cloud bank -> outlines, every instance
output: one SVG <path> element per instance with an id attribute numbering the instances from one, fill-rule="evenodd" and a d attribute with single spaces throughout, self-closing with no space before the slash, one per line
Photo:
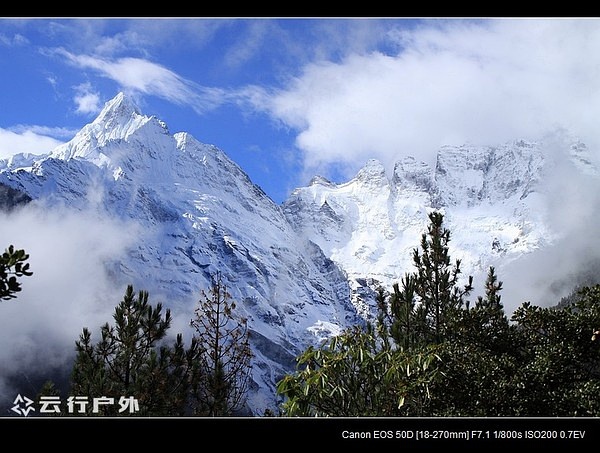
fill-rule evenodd
<path id="1" fill-rule="evenodd" d="M 63 142 L 47 135 L 37 132 L 35 127 L 24 128 L 20 130 L 4 129 L 0 128 L 0 159 L 9 157 L 17 153 L 32 154 L 44 154 L 50 152 L 57 146 L 61 145 Z"/>
<path id="2" fill-rule="evenodd" d="M 24 249 L 30 256 L 29 261 L 33 276 L 21 278 L 22 290 L 15 299 L 0 302 L 0 401 L 13 401 L 16 394 L 12 386 L 16 375 L 26 379 L 59 368 L 70 370 L 76 341 L 83 327 L 88 327 L 97 340 L 99 325 L 111 321 L 114 308 L 123 295 L 126 288 L 116 288 L 107 275 L 105 263 L 121 258 L 138 233 L 134 225 L 98 217 L 94 214 L 77 212 L 56 208 L 49 210 L 37 207 L 35 202 L 10 214 L 3 213 L 0 225 L 1 250 L 12 244 L 19 249 Z M 35 396 L 34 389 L 30 389 L 30 397 Z"/>
<path id="3" fill-rule="evenodd" d="M 400 50 L 394 53 L 373 52 L 349 54 L 340 62 L 321 60 L 307 65 L 285 86 L 274 93 L 264 106 L 274 118 L 297 132 L 296 144 L 303 155 L 308 174 L 344 163 L 352 174 L 370 158 L 378 158 L 389 166 L 402 156 L 412 155 L 429 163 L 434 162 L 436 152 L 441 145 L 466 143 L 492 145 L 519 138 L 536 139 L 557 127 L 563 127 L 582 138 L 589 146 L 597 147 L 596 114 L 600 107 L 600 55 L 597 51 L 600 41 L 600 22 L 593 19 L 499 19 L 474 21 L 452 20 L 429 21 L 411 29 L 390 30 L 389 36 Z"/>

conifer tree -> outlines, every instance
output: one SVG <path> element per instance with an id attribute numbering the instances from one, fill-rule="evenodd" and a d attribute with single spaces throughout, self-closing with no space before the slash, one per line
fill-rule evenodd
<path id="1" fill-rule="evenodd" d="M 436 383 L 432 390 L 430 404 L 431 415 L 442 416 L 472 416 L 513 415 L 515 389 L 512 383 L 515 376 L 519 375 L 520 362 L 519 339 L 513 326 L 511 326 L 500 302 L 500 294 L 501 284 L 497 282 L 494 270 L 490 267 L 486 284 L 486 295 L 478 297 L 477 301 L 473 307 L 459 311 L 453 323 L 453 337 L 445 342 L 440 350 L 441 362 L 440 372 L 444 375 L 444 380 Z"/>
<path id="2" fill-rule="evenodd" d="M 423 319 L 417 319 L 418 314 L 424 313 L 416 310 L 416 279 L 414 274 L 406 273 L 401 282 L 401 286 L 397 283 L 393 283 L 392 294 L 386 295 L 384 289 L 380 288 L 377 295 L 378 315 L 378 322 L 379 328 L 383 330 L 381 333 L 383 340 L 389 338 L 395 342 L 395 344 L 407 349 L 422 343 L 418 330 L 424 323 Z"/>
<path id="3" fill-rule="evenodd" d="M 413 260 L 417 270 L 405 274 L 400 284 L 394 284 L 390 295 L 380 288 L 377 294 L 378 315 L 376 329 L 368 321 L 366 332 L 358 328 L 346 331 L 318 349 L 310 348 L 298 358 L 298 366 L 307 366 L 279 381 L 278 392 L 286 396 L 283 408 L 286 415 L 334 415 L 341 416 L 374 415 L 431 415 L 438 410 L 431 399 L 432 390 L 443 388 L 446 378 L 442 379 L 446 367 L 440 354 L 446 350 L 446 343 L 459 336 L 460 318 L 467 304 L 464 298 L 472 291 L 472 276 L 463 287 L 459 287 L 460 259 L 451 265 L 449 250 L 450 233 L 443 225 L 443 214 L 434 212 L 429 215 L 430 222 L 427 233 L 422 234 L 420 249 L 413 249 Z"/>
<path id="4" fill-rule="evenodd" d="M 52 380 L 46 380 L 43 384 L 36 397 L 36 401 L 40 402 L 45 398 L 56 404 L 48 405 L 50 406 L 48 415 L 53 416 L 64 416 L 67 412 L 65 402 L 61 400 L 61 393 Z"/>
<path id="5" fill-rule="evenodd" d="M 247 320 L 234 314 L 236 304 L 232 300 L 219 272 L 212 279 L 212 286 L 209 292 L 202 291 L 200 300 L 195 310 L 195 316 L 190 323 L 196 333 L 194 338 L 200 349 L 198 368 L 192 379 L 192 393 L 196 406 L 195 411 L 198 416 L 227 416 L 234 415 L 243 409 L 246 402 L 248 386 L 250 381 L 252 352 L 250 347 Z"/>
<path id="6" fill-rule="evenodd" d="M 113 398 L 115 403 L 122 397 L 132 397 L 138 400 L 139 410 L 132 415 L 183 415 L 187 408 L 188 383 L 198 354 L 197 344 L 193 340 L 189 349 L 185 349 L 181 334 L 177 335 L 174 347 L 168 347 L 164 343 L 171 321 L 170 309 L 162 314 L 162 303 L 152 306 L 148 301 L 148 291 L 139 291 L 136 298 L 133 287 L 129 285 L 122 300 L 117 306 L 113 315 L 114 325 L 107 323 L 101 327 L 101 339 L 93 345 L 90 331 L 85 327 L 76 344 L 77 353 L 72 371 L 71 381 L 71 396 L 90 398 L 103 397 Z M 118 405 L 103 405 L 98 415 L 120 415 Z M 91 403 L 86 408 L 86 413 L 92 413 Z"/>
<path id="7" fill-rule="evenodd" d="M 472 277 L 469 276 L 465 285 L 461 287 L 459 281 L 461 272 L 460 267 L 461 261 L 457 260 L 452 265 L 449 251 L 450 231 L 443 226 L 443 213 L 433 212 L 429 214 L 428 231 L 421 236 L 420 248 L 415 248 L 412 253 L 415 270 L 405 274 L 400 284 L 394 283 L 392 292 L 388 295 L 381 289 L 378 294 L 378 303 L 379 323 L 396 344 L 405 348 L 422 345 L 439 344 L 456 335 L 458 326 L 454 324 L 468 304 L 465 299 L 472 290 Z"/>
<path id="8" fill-rule="evenodd" d="M 443 228 L 441 213 L 431 213 L 429 231 L 422 236 L 421 250 L 414 249 L 413 256 L 417 271 L 408 274 L 388 293 L 381 287 L 377 294 L 378 314 L 376 330 L 368 322 L 366 330 L 358 327 L 345 331 L 317 349 L 311 347 L 298 357 L 298 370 L 278 382 L 278 393 L 284 395 L 283 414 L 295 416 L 518 416 L 600 416 L 600 286 L 585 287 L 564 306 L 540 307 L 525 301 L 508 319 L 500 295 L 503 285 L 492 266 L 488 270 L 484 296 L 479 296 L 472 307 L 466 298 L 472 289 L 472 278 L 463 287 L 459 286 L 460 260 L 452 266 L 448 252 L 449 232 Z"/>
<path id="9" fill-rule="evenodd" d="M 422 328 L 425 339 L 433 343 L 440 343 L 452 335 L 452 322 L 464 304 L 464 299 L 472 290 L 472 277 L 469 276 L 468 281 L 462 289 L 459 285 L 461 259 L 457 259 L 452 265 L 449 252 L 450 231 L 443 226 L 444 214 L 434 211 L 429 214 L 430 221 L 427 233 L 423 233 L 420 245 L 421 250 L 413 249 L 413 261 L 416 268 L 415 277 L 415 291 L 419 299 L 418 311 L 422 313 L 425 324 Z"/>
<path id="10" fill-rule="evenodd" d="M 488 350 L 499 353 L 514 351 L 515 341 L 513 329 L 503 307 L 500 292 L 503 287 L 503 282 L 498 280 L 494 267 L 492 265 L 488 271 L 485 286 L 485 296 L 479 296 L 473 309 L 463 313 L 461 321 L 463 325 L 461 332 L 464 341 L 468 341 Z M 470 319 L 470 323 L 464 321 Z"/>
<path id="11" fill-rule="evenodd" d="M 499 311 L 503 310 L 503 306 L 501 302 L 501 295 L 498 293 L 502 290 L 503 282 L 498 280 L 498 278 L 495 272 L 495 269 L 492 265 L 489 269 L 485 285 L 485 298 L 479 295 L 477 305 L 483 308 L 491 308 Z"/>

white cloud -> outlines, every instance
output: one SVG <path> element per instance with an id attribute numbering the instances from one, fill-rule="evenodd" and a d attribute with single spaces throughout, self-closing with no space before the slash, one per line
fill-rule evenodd
<path id="1" fill-rule="evenodd" d="M 345 163 L 354 171 L 370 158 L 378 158 L 389 165 L 402 156 L 413 155 L 431 163 L 441 144 L 493 144 L 517 138 L 537 138 L 559 125 L 569 129 L 592 146 L 596 145 L 596 119 L 600 106 L 600 55 L 597 51 L 600 44 L 600 20 L 523 19 L 475 21 L 429 21 L 418 27 L 396 34 L 397 43 L 401 51 L 393 56 L 375 52 L 349 55 L 339 62 L 320 61 L 305 66 L 302 73 L 272 97 L 267 108 L 274 117 L 297 131 L 297 146 L 303 151 L 307 168 L 322 169 L 334 164 Z"/>
<path id="2" fill-rule="evenodd" d="M 27 132 L 43 136 L 47 136 L 55 138 L 65 139 L 69 139 L 73 137 L 79 129 L 72 129 L 61 127 L 53 127 L 38 125 L 14 125 L 16 126 L 11 126 L 9 130 L 15 133 L 19 134 L 23 134 Z"/>
<path id="3" fill-rule="evenodd" d="M 212 41 L 221 29 L 229 27 L 236 20 L 221 18 L 214 19 L 196 18 L 132 18 L 87 17 L 83 18 L 62 19 L 58 18 L 47 21 L 10 21 L 10 25 L 33 28 L 38 32 L 42 31 L 44 35 L 52 37 L 55 42 L 61 41 L 67 43 L 72 53 L 100 55 L 107 58 L 133 54 L 145 57 L 167 48 L 170 52 L 186 52 L 190 49 L 202 48 Z M 0 45 L 4 35 L 0 35 Z M 42 48 L 42 53 L 48 50 Z"/>
<path id="4" fill-rule="evenodd" d="M 0 44 L 9 47 L 24 45 L 26 45 L 29 43 L 28 39 L 21 34 L 18 33 L 11 36 L 8 36 L 4 34 L 0 34 Z"/>
<path id="5" fill-rule="evenodd" d="M 76 112 L 82 114 L 91 114 L 98 113 L 100 109 L 100 100 L 98 94 L 90 93 L 80 95 L 76 95 L 73 101 L 77 104 Z"/>
<path id="6" fill-rule="evenodd" d="M 228 96 L 225 91 L 217 88 L 201 87 L 160 65 L 144 59 L 128 57 L 114 60 L 87 55 L 75 55 L 63 49 L 57 49 L 56 53 L 66 58 L 71 63 L 81 68 L 95 70 L 103 76 L 113 80 L 119 84 L 124 90 L 161 97 L 177 104 L 190 106 L 200 113 L 215 108 L 224 102 Z"/>
<path id="7" fill-rule="evenodd" d="M 122 258 L 133 239 L 140 234 L 135 225 L 99 217 L 92 213 L 70 211 L 66 208 L 40 209 L 34 204 L 29 204 L 22 209 L 2 216 L 0 223 L 0 236 L 4 242 L 0 247 L 0 252 L 12 244 L 18 249 L 24 249 L 29 255 L 28 262 L 33 275 L 21 278 L 22 288 L 16 299 L 0 301 L 0 361 L 3 365 L 0 371 L 0 401 L 17 395 L 7 380 L 14 372 L 24 376 L 51 373 L 57 366 L 67 371 L 71 365 L 76 342 L 83 327 L 88 327 L 97 341 L 99 325 L 112 320 L 112 312 L 124 293 L 125 287 L 117 288 L 106 272 L 105 263 Z"/>
<path id="8" fill-rule="evenodd" d="M 75 112 L 85 115 L 98 113 L 102 106 L 99 94 L 93 91 L 90 83 L 84 83 L 76 86 L 76 94 L 74 98 L 74 101 L 77 107 Z"/>
<path id="9" fill-rule="evenodd" d="M 162 66 L 139 58 L 124 58 L 113 60 L 87 55 L 75 55 L 62 49 L 57 52 L 64 56 L 72 63 L 84 69 L 92 69 L 117 82 L 124 87 L 147 93 L 155 92 L 180 103 L 191 91 L 186 81 L 173 72 Z"/>
<path id="10" fill-rule="evenodd" d="M 85 20 L 79 21 L 73 26 L 64 31 L 75 35 L 81 28 L 86 34 L 87 44 L 84 48 L 96 55 L 111 56 L 129 54 L 133 51 L 145 56 L 149 54 L 148 49 L 169 48 L 175 51 L 184 46 L 196 48 L 206 45 L 221 28 L 229 26 L 232 20 L 220 19 L 215 20 L 198 18 L 148 18 L 142 19 L 135 18 L 128 20 Z M 110 34 L 115 28 L 120 31 Z"/>
<path id="11" fill-rule="evenodd" d="M 53 76 L 54 75 L 50 75 L 46 77 L 46 79 L 53 89 L 57 89 L 56 88 L 58 84 L 58 80 L 57 77 Z"/>
<path id="12" fill-rule="evenodd" d="M 20 126 L 17 130 L 0 129 L 0 158 L 6 158 L 19 153 L 42 154 L 48 153 L 63 142 L 44 134 L 40 134 L 35 127 L 31 127 L 26 130 L 24 126 Z"/>

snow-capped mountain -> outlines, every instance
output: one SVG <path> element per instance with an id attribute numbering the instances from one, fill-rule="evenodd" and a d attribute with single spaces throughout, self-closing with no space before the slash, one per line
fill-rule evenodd
<path id="1" fill-rule="evenodd" d="M 87 125 L 69 142 L 55 149 L 48 156 L 17 156 L 0 164 L 0 183 L 23 192 L 48 207 L 63 206 L 83 210 L 93 209 L 101 214 L 135 222 L 143 232 L 125 260 L 107 263 L 107 268 L 121 287 L 133 282 L 135 288 L 148 290 L 153 299 L 166 299 L 163 305 L 186 305 L 190 320 L 193 314 L 193 303 L 199 299 L 200 290 L 210 288 L 210 277 L 220 271 L 234 301 L 248 321 L 255 358 L 253 365 L 254 390 L 250 394 L 250 408 L 260 415 L 267 407 L 274 408 L 274 383 L 294 366 L 294 358 L 306 346 L 357 321 L 349 300 L 349 287 L 344 273 L 313 244 L 297 235 L 286 219 L 281 208 L 252 183 L 243 171 L 216 147 L 202 144 L 186 133 L 170 134 L 165 124 L 155 117 L 142 115 L 130 99 L 120 94 L 107 104 L 95 121 Z"/>
<path id="2" fill-rule="evenodd" d="M 591 164 L 586 146 L 570 137 L 560 137 L 561 148 L 557 155 L 547 151 L 556 142 L 528 142 L 521 140 L 499 146 L 444 146 L 439 150 L 435 167 L 408 157 L 398 160 L 389 176 L 380 161 L 371 160 L 347 183 L 335 184 L 321 177 L 314 177 L 308 187 L 297 188 L 283 205 L 285 213 L 299 235 L 319 245 L 325 254 L 345 270 L 352 288 L 353 304 L 362 315 L 372 314 L 373 304 L 369 303 L 376 288 L 381 285 L 388 289 L 408 271 L 412 271 L 412 250 L 419 245 L 421 236 L 427 229 L 429 211 L 435 209 L 443 212 L 445 224 L 451 231 L 451 255 L 461 260 L 463 275 L 479 275 L 483 277 L 491 265 L 501 269 L 529 252 L 547 247 L 560 237 L 561 232 L 551 225 L 547 203 L 553 189 L 547 180 L 552 178 L 559 165 L 567 165 L 580 175 L 597 175 L 596 168 Z"/>
<path id="3" fill-rule="evenodd" d="M 544 181 L 552 172 L 553 164 L 545 153 L 544 144 L 520 141 L 496 147 L 442 147 L 435 168 L 409 157 L 398 161 L 390 174 L 379 161 L 371 160 L 348 183 L 336 184 L 316 176 L 308 186 L 296 189 L 282 206 L 275 203 L 222 151 L 183 132 L 171 134 L 165 123 L 154 116 L 145 116 L 131 100 L 121 93 L 107 103 L 98 117 L 67 142 L 46 155 L 17 155 L 0 162 L 0 184 L 49 209 L 58 206 L 137 224 L 139 236 L 124 258 L 107 260 L 105 268 L 117 287 L 124 289 L 127 283 L 161 296 L 163 303 L 191 316 L 201 289 L 209 289 L 211 276 L 220 271 L 235 302 L 248 321 L 254 355 L 252 388 L 249 394 L 249 408 L 256 416 L 276 407 L 275 383 L 294 368 L 294 359 L 304 348 L 363 320 L 373 309 L 371 293 L 379 285 L 390 286 L 411 269 L 411 250 L 418 245 L 432 209 L 442 210 L 452 235 L 453 255 L 462 259 L 464 274 L 506 262 L 551 243 L 556 235 L 544 211 Z M 593 172 L 585 147 L 580 143 L 567 148 L 568 161 L 577 164 L 579 171 Z"/>

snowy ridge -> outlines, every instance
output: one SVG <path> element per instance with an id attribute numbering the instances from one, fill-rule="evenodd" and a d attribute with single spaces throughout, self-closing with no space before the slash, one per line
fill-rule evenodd
<path id="1" fill-rule="evenodd" d="M 491 265 L 501 268 L 528 252 L 545 247 L 554 241 L 559 233 L 551 228 L 545 216 L 545 187 L 542 182 L 559 163 L 545 155 L 545 144 L 520 140 L 495 147 L 469 146 L 444 146 L 439 150 L 435 168 L 409 157 L 398 160 L 389 179 L 380 162 L 370 160 L 349 183 L 335 184 L 315 177 L 309 187 L 297 188 L 284 204 L 284 211 L 298 233 L 319 245 L 327 255 L 347 272 L 353 291 L 353 303 L 362 314 L 372 313 L 373 305 L 367 301 L 379 284 L 388 288 L 412 268 L 412 254 L 428 224 L 428 213 L 435 209 L 444 212 L 446 225 L 451 231 L 451 252 L 453 257 L 462 259 L 463 275 L 483 274 Z M 565 146 L 564 160 L 588 174 L 597 174 L 583 144 Z"/>

